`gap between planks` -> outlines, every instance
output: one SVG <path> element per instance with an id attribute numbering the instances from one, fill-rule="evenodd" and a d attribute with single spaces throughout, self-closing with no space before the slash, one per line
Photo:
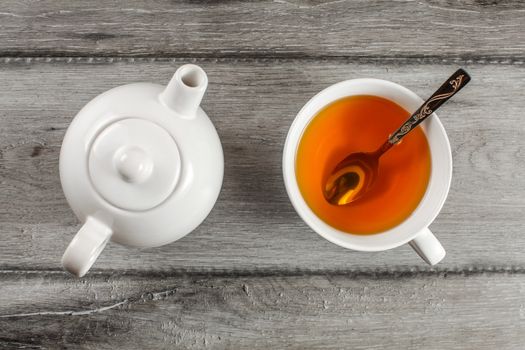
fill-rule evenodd
<path id="1" fill-rule="evenodd" d="M 0 52 L 0 64 L 23 64 L 46 63 L 61 63 L 68 64 L 72 63 L 89 64 L 108 64 L 121 62 L 128 63 L 159 62 L 267 62 L 287 62 L 294 61 L 317 62 L 342 62 L 362 64 L 383 64 L 388 63 L 400 65 L 417 64 L 466 64 L 489 65 L 511 65 L 520 66 L 525 64 L 525 58 L 518 57 L 514 58 L 482 57 L 484 56 L 460 57 L 418 56 L 398 56 L 394 57 L 370 56 L 358 56 L 354 57 L 342 56 L 337 56 L 271 55 L 217 55 L 209 56 L 203 55 L 198 57 L 189 55 L 171 56 L 98 56 L 94 55 L 86 56 L 74 56 L 48 55 L 36 55 L 32 56 L 18 55 L 2 55 Z"/>
<path id="2" fill-rule="evenodd" d="M 433 267 L 431 268 L 417 267 L 393 269 L 370 269 L 348 270 L 338 269 L 320 270 L 298 269 L 262 269 L 244 270 L 188 269 L 154 270 L 92 270 L 82 279 L 116 277 L 153 277 L 162 278 L 186 276 L 209 278 L 248 277 L 288 277 L 311 276 L 342 276 L 354 279 L 364 278 L 369 279 L 377 279 L 435 277 L 446 278 L 450 276 L 457 276 L 464 277 L 496 274 L 519 275 L 525 274 L 525 267 L 517 266 L 468 266 L 470 267 L 446 268 Z M 24 275 L 29 277 L 34 276 L 40 276 L 73 277 L 62 269 L 14 269 L 0 269 L 0 280 L 7 277 Z"/>

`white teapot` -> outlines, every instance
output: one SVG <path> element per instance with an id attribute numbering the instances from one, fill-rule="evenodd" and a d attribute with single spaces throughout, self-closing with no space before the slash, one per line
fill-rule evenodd
<path id="1" fill-rule="evenodd" d="M 222 185 L 224 164 L 222 148 L 217 132 L 206 114 L 199 106 L 207 86 L 207 76 L 201 68 L 195 65 L 184 65 L 178 69 L 166 87 L 150 83 L 135 83 L 114 88 L 98 96 L 90 102 L 78 113 L 69 127 L 63 141 L 60 156 L 60 176 L 64 194 L 77 217 L 84 223 L 67 248 L 61 261 L 66 270 L 80 277 L 89 270 L 109 240 L 125 245 L 137 247 L 152 247 L 166 244 L 181 238 L 196 228 L 208 215 L 217 199 Z"/>

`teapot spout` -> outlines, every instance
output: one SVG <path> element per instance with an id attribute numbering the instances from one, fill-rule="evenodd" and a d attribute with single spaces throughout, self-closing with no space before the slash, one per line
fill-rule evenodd
<path id="1" fill-rule="evenodd" d="M 164 90 L 159 97 L 162 103 L 182 116 L 190 119 L 195 117 L 200 104 L 207 87 L 208 82 L 207 75 L 201 67 L 191 64 L 187 64 L 182 66 L 177 70 Z"/>

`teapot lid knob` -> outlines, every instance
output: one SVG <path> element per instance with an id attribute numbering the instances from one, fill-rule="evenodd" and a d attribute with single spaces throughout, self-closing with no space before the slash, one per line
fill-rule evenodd
<path id="1" fill-rule="evenodd" d="M 88 167 L 90 179 L 94 188 L 105 201 L 121 209 L 133 211 L 143 211 L 151 209 L 164 202 L 174 191 L 179 179 L 181 171 L 181 160 L 178 147 L 175 141 L 167 131 L 155 123 L 144 119 L 128 118 L 109 124 L 93 141 L 88 157 Z"/>
<path id="2" fill-rule="evenodd" d="M 142 148 L 135 146 L 124 146 L 115 153 L 114 160 L 115 166 L 118 172 L 124 181 L 131 183 L 142 183 L 149 178 L 153 170 L 154 165 L 150 156 Z"/>

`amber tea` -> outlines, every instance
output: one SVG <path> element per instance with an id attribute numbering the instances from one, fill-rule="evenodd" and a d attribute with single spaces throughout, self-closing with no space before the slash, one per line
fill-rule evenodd
<path id="1" fill-rule="evenodd" d="M 296 157 L 296 175 L 299 188 L 307 204 L 318 217 L 334 228 L 356 234 L 372 234 L 385 231 L 398 225 L 410 216 L 424 196 L 429 180 L 431 168 L 430 150 L 423 130 L 419 127 L 413 131 L 381 158 L 378 171 L 378 176 L 372 187 L 365 196 L 346 206 L 335 206 L 327 202 L 323 194 L 323 186 L 330 172 L 341 159 L 351 153 L 373 151 L 410 116 L 409 112 L 390 100 L 375 96 L 362 95 L 344 98 L 327 106 L 316 115 L 305 129 L 298 147 Z"/>

